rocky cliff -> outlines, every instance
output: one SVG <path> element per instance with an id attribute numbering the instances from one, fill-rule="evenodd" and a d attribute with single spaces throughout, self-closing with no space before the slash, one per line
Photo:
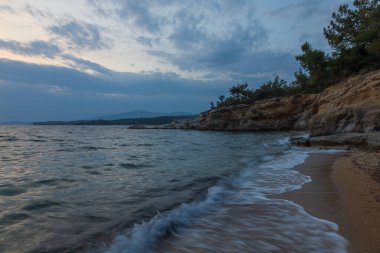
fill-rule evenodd
<path id="1" fill-rule="evenodd" d="M 379 70 L 357 76 L 330 87 L 318 94 L 297 95 L 280 98 L 257 101 L 249 105 L 239 105 L 214 109 L 200 114 L 199 119 L 199 124 L 195 129 L 204 130 L 297 130 L 309 131 L 312 136 L 328 135 L 332 134 L 369 132 L 380 131 L 380 70 Z"/>

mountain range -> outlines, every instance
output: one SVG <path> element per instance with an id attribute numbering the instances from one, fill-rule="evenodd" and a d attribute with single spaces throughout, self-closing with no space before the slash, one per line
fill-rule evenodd
<path id="1" fill-rule="evenodd" d="M 131 119 L 152 118 L 168 116 L 172 117 L 173 116 L 191 116 L 195 115 L 194 113 L 184 112 L 173 112 L 169 113 L 159 112 L 154 112 L 139 110 L 133 110 L 135 111 L 130 111 L 122 113 L 106 115 L 80 120 L 75 120 L 78 121 L 89 121 L 104 120 L 108 121 L 124 119 Z M 0 122 L 0 125 L 29 125 L 33 123 L 34 122 L 20 121 L 7 121 L 5 122 Z"/>
<path id="2" fill-rule="evenodd" d="M 133 110 L 135 111 L 130 111 L 122 113 L 117 114 L 113 114 L 100 116 L 93 118 L 87 119 L 90 120 L 113 120 L 124 119 L 145 118 L 152 118 L 164 116 L 189 116 L 194 115 L 194 114 L 186 112 L 175 112 L 169 113 L 157 112 L 153 112 L 138 110 Z"/>

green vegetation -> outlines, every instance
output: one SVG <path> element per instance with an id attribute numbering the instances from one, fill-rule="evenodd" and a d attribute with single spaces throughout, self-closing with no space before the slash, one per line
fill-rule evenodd
<path id="1" fill-rule="evenodd" d="M 324 28 L 324 35 L 332 49 L 331 54 L 315 49 L 306 41 L 301 47 L 302 54 L 297 56 L 296 59 L 300 64 L 301 68 L 295 73 L 295 81 L 290 83 L 278 77 L 261 85 L 258 89 L 253 90 L 249 89 L 247 83 L 235 85 L 229 89 L 230 96 L 226 98 L 223 94 L 220 96 L 216 106 L 218 107 L 241 104 L 247 104 L 259 100 L 297 94 L 316 93 L 352 75 L 362 72 L 366 72 L 380 68 L 380 5 L 379 0 L 354 0 L 352 10 L 346 3 L 340 6 L 338 12 L 332 14 L 332 19 L 329 25 Z M 215 104 L 212 102 L 212 109 Z"/>

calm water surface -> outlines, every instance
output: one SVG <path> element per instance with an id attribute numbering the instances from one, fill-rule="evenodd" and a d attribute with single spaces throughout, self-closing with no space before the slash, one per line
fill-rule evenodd
<path id="1" fill-rule="evenodd" d="M 297 189 L 311 179 L 293 170 L 293 166 L 303 162 L 307 155 L 305 150 L 290 148 L 287 133 L 241 133 L 164 130 L 130 130 L 123 126 L 0 126 L 0 252 L 134 252 L 138 253 L 163 252 L 345 252 L 346 241 L 337 234 L 337 226 L 333 223 L 317 219 L 307 214 L 302 208 L 289 201 L 271 199 L 270 196 L 286 191 Z"/>

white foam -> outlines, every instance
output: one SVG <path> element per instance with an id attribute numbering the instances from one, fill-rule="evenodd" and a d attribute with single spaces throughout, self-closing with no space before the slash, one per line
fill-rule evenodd
<path id="1" fill-rule="evenodd" d="M 181 204 L 179 207 L 164 215 L 160 214 L 157 215 L 148 222 L 140 224 L 136 224 L 128 236 L 122 235 L 116 237 L 110 248 L 104 251 L 106 253 L 145 253 L 154 252 L 151 247 L 155 244 L 158 239 L 175 231 L 179 227 L 184 227 L 192 224 L 192 220 L 204 211 L 211 207 L 215 202 L 219 200 L 220 196 L 224 191 L 223 186 L 217 185 L 209 188 L 207 196 L 204 201 Z"/>
<path id="2" fill-rule="evenodd" d="M 256 200 L 252 205 L 227 205 L 224 209 L 215 211 L 212 215 L 201 217 L 190 227 L 184 228 L 182 233 L 173 235 L 170 239 L 164 241 L 163 245 L 160 245 L 159 252 L 239 252 L 262 253 L 274 252 L 311 253 L 345 253 L 347 244 L 346 240 L 337 234 L 338 226 L 334 223 L 316 218 L 307 213 L 301 206 L 296 205 L 291 201 L 276 199 L 269 199 L 264 197 Z"/>
<path id="3" fill-rule="evenodd" d="M 301 188 L 303 184 L 311 181 L 310 177 L 304 175 L 292 169 L 296 165 L 302 164 L 313 150 L 297 149 L 291 149 L 280 157 L 266 156 L 262 163 L 253 167 L 249 167 L 241 171 L 238 176 L 231 180 L 209 188 L 207 196 L 203 201 L 184 204 L 166 214 L 158 214 L 148 222 L 136 225 L 127 235 L 121 235 L 117 237 L 109 248 L 103 252 L 108 253 L 154 253 L 153 247 L 160 239 L 170 234 L 175 236 L 179 230 L 183 229 L 191 231 L 193 224 L 200 220 L 205 219 L 205 224 L 209 218 L 206 213 L 211 210 L 215 213 L 224 211 L 223 206 L 227 205 L 236 206 L 247 204 L 261 205 L 275 203 L 284 204 L 296 211 L 296 216 L 289 213 L 274 212 L 274 215 L 286 225 L 278 224 L 277 229 L 285 229 L 282 240 L 286 240 L 287 229 L 291 229 L 295 225 L 300 231 L 309 229 L 310 235 L 314 236 L 311 241 L 316 245 L 307 246 L 305 252 L 321 252 L 317 249 L 328 242 L 330 249 L 322 252 L 340 253 L 346 251 L 346 240 L 337 234 L 338 226 L 334 223 L 316 218 L 310 215 L 301 207 L 290 201 L 268 199 L 267 196 Z M 262 223 L 264 227 L 259 229 L 265 229 L 265 219 L 257 220 L 258 224 Z M 268 247 L 277 247 L 274 245 L 264 244 Z M 290 222 L 288 227 L 285 222 Z"/>
<path id="4" fill-rule="evenodd" d="M 259 194 L 266 195 L 271 195 L 299 189 L 306 183 L 311 181 L 310 177 L 302 174 L 292 169 L 297 165 L 304 163 L 309 154 L 308 150 L 291 150 L 279 157 L 271 157 L 271 159 L 265 159 L 265 161 L 255 167 L 250 167 L 243 170 L 240 173 L 236 178 L 232 180 L 232 185 L 240 190 L 236 190 L 232 201 L 235 203 L 250 203 L 250 199 L 254 199 L 258 197 Z"/>

